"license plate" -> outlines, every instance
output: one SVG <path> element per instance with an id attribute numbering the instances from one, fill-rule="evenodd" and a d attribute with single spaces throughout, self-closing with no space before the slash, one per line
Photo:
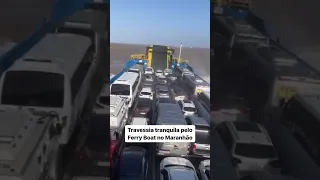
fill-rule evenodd
<path id="1" fill-rule="evenodd" d="M 210 156 L 206 155 L 202 156 L 205 158 L 210 158 Z"/>
<path id="2" fill-rule="evenodd" d="M 104 161 L 98 161 L 97 164 L 99 166 L 109 167 L 110 166 L 110 162 Z"/>

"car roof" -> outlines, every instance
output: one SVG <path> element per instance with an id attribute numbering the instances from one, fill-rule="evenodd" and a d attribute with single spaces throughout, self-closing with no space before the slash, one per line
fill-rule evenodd
<path id="1" fill-rule="evenodd" d="M 143 87 L 141 91 L 142 92 L 152 92 L 152 88 L 150 87 Z"/>
<path id="2" fill-rule="evenodd" d="M 144 147 L 134 146 L 128 146 L 130 147 L 125 147 L 122 152 L 125 153 L 133 155 L 142 155 L 146 153 L 147 152 L 146 149 L 142 148 Z"/>
<path id="3" fill-rule="evenodd" d="M 181 166 L 177 167 L 168 168 L 169 176 L 170 176 L 172 180 L 195 180 L 195 176 L 196 176 L 194 171 L 191 169 Z"/>
<path id="4" fill-rule="evenodd" d="M 186 107 L 195 107 L 194 103 L 192 101 L 188 100 L 183 100 L 181 101 L 183 106 Z"/>
<path id="5" fill-rule="evenodd" d="M 227 122 L 228 125 L 232 132 L 233 132 L 237 142 L 248 143 L 256 143 L 268 145 L 272 145 L 272 143 L 267 131 L 266 130 L 262 125 L 250 122 L 241 122 L 237 121 L 239 122 Z"/>

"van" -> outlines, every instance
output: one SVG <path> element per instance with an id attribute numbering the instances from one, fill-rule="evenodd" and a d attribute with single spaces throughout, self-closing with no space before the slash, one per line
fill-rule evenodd
<path id="1" fill-rule="evenodd" d="M 180 107 L 178 104 L 164 103 L 159 103 L 156 109 L 155 114 L 157 120 L 156 125 L 187 125 L 187 123 L 182 112 Z M 166 156 L 170 155 L 179 156 L 187 156 L 189 152 L 190 144 L 191 143 L 185 142 L 165 142 L 163 143 L 157 143 L 156 146 L 156 154 L 160 156 Z"/>

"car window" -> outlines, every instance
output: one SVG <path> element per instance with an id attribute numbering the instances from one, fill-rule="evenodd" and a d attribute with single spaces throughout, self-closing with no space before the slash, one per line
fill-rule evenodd
<path id="1" fill-rule="evenodd" d="M 196 108 L 192 107 L 184 107 L 184 109 L 183 107 L 184 111 L 192 112 L 196 112 Z"/>
<path id="2" fill-rule="evenodd" d="M 149 92 L 142 92 L 139 94 L 144 95 L 151 95 L 151 93 Z"/>

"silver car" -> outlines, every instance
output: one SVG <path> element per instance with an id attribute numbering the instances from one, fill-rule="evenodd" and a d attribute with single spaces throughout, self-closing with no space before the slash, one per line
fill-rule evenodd
<path id="1" fill-rule="evenodd" d="M 162 160 L 160 164 L 160 180 L 199 180 L 197 176 L 196 170 L 190 161 L 184 158 L 176 157 L 167 157 Z"/>
<path id="2" fill-rule="evenodd" d="M 156 90 L 156 94 L 157 98 L 170 98 L 170 95 L 168 87 L 164 85 L 160 85 L 162 86 L 157 86 Z"/>

